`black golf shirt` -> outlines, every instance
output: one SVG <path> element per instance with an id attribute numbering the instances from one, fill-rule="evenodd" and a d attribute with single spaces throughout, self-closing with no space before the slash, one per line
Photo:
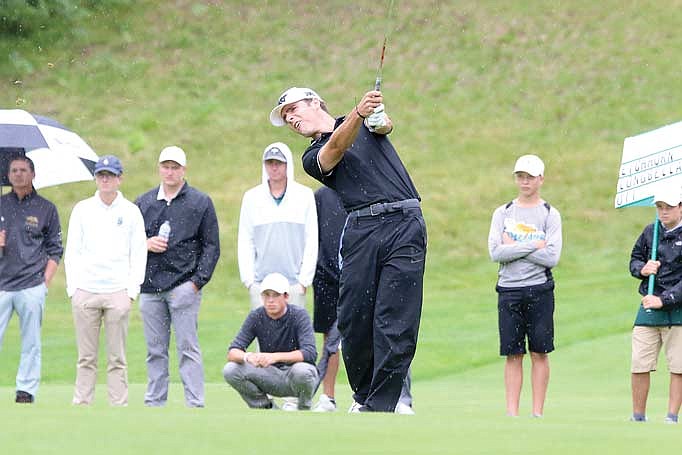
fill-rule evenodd
<path id="1" fill-rule="evenodd" d="M 0 221 L 0 228 L 6 231 L 6 244 L 3 256 L 0 260 L 0 291 L 17 291 L 36 286 L 44 282 L 44 271 L 49 258 L 59 263 L 63 253 L 61 229 L 57 210 L 53 203 L 38 195 L 35 190 L 20 200 L 14 192 L 2 196 L 0 204 L 0 214 L 5 222 Z"/>
<path id="2" fill-rule="evenodd" d="M 323 174 L 318 164 L 317 156 L 321 148 L 328 142 L 333 133 L 324 133 L 320 138 L 313 141 L 303 155 L 303 167 L 309 175 L 333 189 L 339 194 L 345 209 L 349 212 L 379 202 L 392 202 L 410 199 L 419 199 L 419 195 L 408 173 L 393 146 L 386 135 L 372 133 L 363 125 L 360 129 L 356 139 L 333 170 L 327 175 Z M 345 120 L 343 116 L 336 120 L 335 129 Z"/>

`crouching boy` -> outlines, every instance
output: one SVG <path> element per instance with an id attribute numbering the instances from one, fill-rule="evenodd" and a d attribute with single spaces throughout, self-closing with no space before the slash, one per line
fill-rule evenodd
<path id="1" fill-rule="evenodd" d="M 265 277 L 261 284 L 261 297 L 264 305 L 250 312 L 228 350 L 228 361 L 223 370 L 224 378 L 241 396 L 250 408 L 273 409 L 273 401 L 268 395 L 278 397 L 298 397 L 298 404 L 287 401 L 283 406 L 283 410 L 309 410 L 318 380 L 318 373 L 315 364 L 317 354 L 312 324 L 305 309 L 288 305 L 289 281 L 280 273 L 271 273 Z M 258 340 L 261 352 L 245 352 L 254 339 Z"/>

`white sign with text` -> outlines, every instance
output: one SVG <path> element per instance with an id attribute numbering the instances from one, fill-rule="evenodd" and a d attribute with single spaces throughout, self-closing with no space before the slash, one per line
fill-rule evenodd
<path id="1" fill-rule="evenodd" d="M 625 139 L 619 172 L 615 202 L 615 208 L 621 208 L 635 206 L 653 206 L 653 197 L 661 188 L 675 185 L 682 190 L 682 121 L 661 128 L 634 136 Z"/>

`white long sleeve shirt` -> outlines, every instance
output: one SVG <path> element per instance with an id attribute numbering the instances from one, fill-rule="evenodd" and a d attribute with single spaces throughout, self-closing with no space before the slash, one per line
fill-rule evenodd
<path id="1" fill-rule="evenodd" d="M 119 192 L 111 205 L 106 205 L 96 192 L 94 196 L 77 203 L 71 214 L 64 261 L 67 285 L 67 293 L 71 298 L 78 288 L 93 293 L 109 293 L 125 290 L 131 299 L 135 299 L 139 293 L 140 285 L 144 281 L 147 255 L 146 236 L 143 219 L 138 207 L 127 199 Z"/>

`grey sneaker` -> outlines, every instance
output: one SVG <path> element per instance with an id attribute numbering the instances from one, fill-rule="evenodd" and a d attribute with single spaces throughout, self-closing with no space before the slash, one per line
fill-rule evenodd
<path id="1" fill-rule="evenodd" d="M 348 411 L 348 413 L 359 413 L 361 412 L 360 409 L 362 406 L 361 404 L 356 402 L 357 401 L 353 401 Z"/>
<path id="2" fill-rule="evenodd" d="M 334 412 L 338 409 L 334 400 L 329 398 L 326 394 L 321 394 L 318 402 L 312 410 L 314 412 Z"/>
<path id="3" fill-rule="evenodd" d="M 292 408 L 292 407 L 298 410 L 298 407 L 299 401 L 298 397 L 282 397 L 283 401 L 281 406 L 282 410 L 291 410 L 289 409 L 285 409 L 288 408 Z"/>
<path id="4" fill-rule="evenodd" d="M 412 407 L 404 403 L 400 402 L 399 401 L 395 408 L 395 412 L 396 414 L 409 415 L 415 415 L 415 412 Z"/>
<path id="5" fill-rule="evenodd" d="M 291 401 L 286 401 L 282 404 L 281 409 L 284 411 L 293 412 L 298 411 L 298 404 Z"/>

